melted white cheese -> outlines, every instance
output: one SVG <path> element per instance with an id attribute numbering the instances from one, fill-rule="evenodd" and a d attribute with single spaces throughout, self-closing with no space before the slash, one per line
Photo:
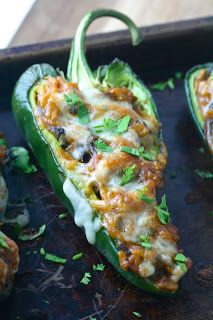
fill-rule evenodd
<path id="1" fill-rule="evenodd" d="M 150 261 L 146 260 L 142 262 L 139 266 L 139 272 L 142 277 L 148 277 L 154 274 L 155 272 L 155 268 L 154 266 Z"/>
<path id="2" fill-rule="evenodd" d="M 132 105 L 128 102 L 124 101 L 115 101 L 113 100 L 105 94 L 95 88 L 87 88 L 83 90 L 83 97 L 84 99 L 88 104 L 102 106 L 106 106 L 116 105 L 130 109 L 132 109 Z"/>
<path id="3" fill-rule="evenodd" d="M 101 222 L 99 218 L 94 218 L 94 214 L 92 209 L 87 200 L 83 197 L 80 194 L 76 189 L 69 179 L 67 178 L 64 183 L 63 188 L 63 190 L 65 194 L 70 201 L 75 211 L 74 220 L 77 226 L 82 227 L 84 227 L 85 231 L 86 237 L 89 243 L 94 244 L 96 239 L 96 233 L 101 227 Z"/>

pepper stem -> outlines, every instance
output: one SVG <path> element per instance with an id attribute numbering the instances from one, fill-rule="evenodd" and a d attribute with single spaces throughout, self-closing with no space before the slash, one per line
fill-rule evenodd
<path id="1" fill-rule="evenodd" d="M 74 38 L 72 44 L 68 63 L 67 72 L 67 80 L 77 83 L 81 87 L 93 87 L 98 85 L 96 82 L 92 72 L 87 62 L 84 49 L 85 40 L 85 36 L 88 28 L 93 21 L 98 18 L 107 16 L 116 18 L 120 20 L 126 24 L 131 34 L 132 42 L 134 46 L 139 44 L 142 39 L 140 31 L 130 18 L 120 12 L 108 9 L 98 9 L 87 13 L 81 21 Z"/>

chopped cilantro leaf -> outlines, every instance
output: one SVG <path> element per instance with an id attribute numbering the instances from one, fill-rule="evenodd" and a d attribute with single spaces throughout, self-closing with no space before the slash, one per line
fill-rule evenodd
<path id="1" fill-rule="evenodd" d="M 133 148 L 125 146 L 122 146 L 121 149 L 122 152 L 125 152 L 130 154 L 134 156 L 141 157 L 147 160 L 154 160 L 154 158 L 152 154 L 146 151 L 145 150 L 143 146 L 137 149 L 138 148 Z"/>
<path id="2" fill-rule="evenodd" d="M 181 72 L 176 72 L 175 74 L 175 78 L 178 80 L 182 78 L 183 77 L 183 73 Z"/>
<path id="3" fill-rule="evenodd" d="M 173 90 L 175 88 L 174 79 L 173 78 L 169 78 L 167 82 L 167 86 L 171 89 Z"/>
<path id="4" fill-rule="evenodd" d="M 139 237 L 140 239 L 139 244 L 144 247 L 148 249 L 149 249 L 153 246 L 152 245 L 149 240 L 149 236 L 146 234 L 144 235 L 140 235 Z"/>
<path id="5" fill-rule="evenodd" d="M 125 146 L 122 146 L 121 149 L 122 152 L 125 152 L 135 156 L 138 156 L 139 158 L 139 149 L 129 147 Z"/>
<path id="6" fill-rule="evenodd" d="M 113 130 L 117 127 L 117 121 L 110 118 L 105 118 L 103 123 L 103 127 L 108 130 L 112 131 Z"/>
<path id="7" fill-rule="evenodd" d="M 64 97 L 64 99 L 67 104 L 68 105 L 72 107 L 76 106 L 78 107 L 79 105 L 83 103 L 83 102 L 79 96 L 75 93 L 68 93 L 70 94 L 65 94 Z"/>
<path id="8" fill-rule="evenodd" d="M 175 257 L 174 259 L 176 262 L 181 268 L 185 273 L 187 270 L 186 264 L 187 260 L 187 258 L 182 253 L 178 253 Z"/>
<path id="9" fill-rule="evenodd" d="M 160 83 L 156 83 L 152 85 L 151 84 L 151 88 L 155 90 L 161 91 L 165 90 L 167 86 L 167 82 L 158 82 Z"/>
<path id="10" fill-rule="evenodd" d="M 105 266 L 102 262 L 101 264 L 93 265 L 93 270 L 98 271 L 103 271 L 105 268 Z"/>
<path id="11" fill-rule="evenodd" d="M 45 256 L 45 252 L 44 248 L 40 248 L 40 255 Z"/>
<path id="12" fill-rule="evenodd" d="M 74 261 L 78 260 L 83 257 L 83 253 L 81 252 L 76 254 L 72 257 L 73 262 Z"/>
<path id="13" fill-rule="evenodd" d="M 20 240 L 25 241 L 29 241 L 33 240 L 37 238 L 43 234 L 46 228 L 46 226 L 44 223 L 39 229 L 38 231 L 32 234 L 27 234 L 23 232 L 23 231 L 19 233 L 18 238 Z"/>
<path id="14" fill-rule="evenodd" d="M 30 162 L 29 154 L 27 150 L 23 147 L 11 147 L 9 153 L 10 165 L 11 165 L 13 169 L 20 170 L 23 172 L 28 174 L 33 173 L 37 171 L 37 168 L 32 164 Z"/>
<path id="15" fill-rule="evenodd" d="M 91 278 L 91 274 L 88 272 L 87 272 L 83 275 L 85 276 L 81 279 L 80 283 L 85 284 L 83 285 L 88 285 L 90 283 L 91 279 L 89 278 Z"/>
<path id="16" fill-rule="evenodd" d="M 169 220 L 170 216 L 166 202 L 166 196 L 165 194 L 162 198 L 160 205 L 156 206 L 155 207 L 156 211 L 157 209 L 157 214 L 159 219 L 162 224 L 167 224 Z"/>
<path id="17" fill-rule="evenodd" d="M 96 320 L 96 318 L 91 316 L 90 316 L 89 320 Z"/>
<path id="18" fill-rule="evenodd" d="M 212 172 L 196 169 L 194 170 L 196 174 L 200 177 L 205 179 L 209 179 L 213 178 L 213 173 L 210 173 Z"/>
<path id="19" fill-rule="evenodd" d="M 66 213 L 63 213 L 59 214 L 58 218 L 59 216 L 59 219 L 63 219 L 67 218 L 68 214 Z"/>
<path id="20" fill-rule="evenodd" d="M 44 256 L 45 259 L 49 261 L 61 264 L 66 264 L 67 260 L 67 259 L 62 258 L 50 253 L 47 253 L 44 248 L 40 248 L 40 255 Z"/>
<path id="21" fill-rule="evenodd" d="M 0 246 L 1 248 L 5 248 L 9 249 L 9 247 L 7 243 L 4 239 L 3 237 L 3 233 L 1 231 L 0 234 Z"/>
<path id="22" fill-rule="evenodd" d="M 155 199 L 154 198 L 150 198 L 146 196 L 143 192 L 139 191 L 138 193 L 139 199 L 145 202 L 146 202 L 146 203 L 151 205 Z"/>
<path id="23" fill-rule="evenodd" d="M 205 152 L 205 149 L 202 147 L 201 147 L 197 149 L 198 152 L 202 154 L 206 153 Z"/>
<path id="24" fill-rule="evenodd" d="M 117 132 L 120 133 L 126 132 L 128 130 L 129 122 L 130 124 L 130 119 L 131 119 L 129 115 L 127 115 L 125 116 L 118 121 Z"/>
<path id="25" fill-rule="evenodd" d="M 103 139 L 98 139 L 95 144 L 98 150 L 102 152 L 112 152 L 113 150 L 114 149 L 110 146 L 106 145 L 105 141 L 101 140 Z"/>
<path id="26" fill-rule="evenodd" d="M 134 311 L 133 314 L 134 315 L 138 318 L 142 318 L 142 317 L 141 313 Z"/>
<path id="27" fill-rule="evenodd" d="M 82 124 L 86 124 L 90 122 L 89 113 L 85 105 L 81 104 L 80 104 L 78 108 L 77 115 L 78 115 L 79 121 Z"/>
<path id="28" fill-rule="evenodd" d="M 122 186 L 126 184 L 127 184 L 133 180 L 134 180 L 135 176 L 135 173 L 136 165 L 132 165 L 132 166 L 125 168 L 123 174 L 120 184 Z"/>

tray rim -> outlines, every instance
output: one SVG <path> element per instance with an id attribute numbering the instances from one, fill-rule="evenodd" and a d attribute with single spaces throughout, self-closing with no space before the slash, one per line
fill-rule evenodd
<path id="1" fill-rule="evenodd" d="M 195 34 L 196 32 L 209 31 L 213 33 L 213 16 L 206 16 L 200 18 L 181 20 L 174 22 L 165 23 L 161 24 L 157 24 L 149 26 L 140 27 L 143 37 L 146 42 L 148 41 L 159 40 L 167 38 L 169 39 L 175 37 L 192 34 Z M 67 38 L 56 40 L 29 44 L 1 49 L 0 52 L 0 63 L 5 62 L 5 60 L 11 59 L 14 57 L 24 56 L 30 54 L 31 56 L 35 56 L 39 53 L 46 52 L 47 49 L 50 52 L 66 50 L 70 48 L 70 45 L 73 38 Z M 99 33 L 92 35 L 88 35 L 86 39 L 87 48 L 98 47 L 107 47 L 113 43 L 117 46 L 120 44 L 130 43 L 130 35 L 128 30 L 120 30 L 113 32 Z"/>

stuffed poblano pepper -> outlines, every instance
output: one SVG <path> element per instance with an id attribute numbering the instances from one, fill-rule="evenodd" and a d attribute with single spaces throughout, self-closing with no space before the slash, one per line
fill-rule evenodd
<path id="1" fill-rule="evenodd" d="M 111 16 L 119 19 L 127 25 L 131 33 L 133 45 L 137 45 L 141 40 L 140 31 L 128 17 L 114 10 L 101 9 L 88 13 L 81 21 L 72 44 L 66 79 L 48 64 L 36 64 L 25 71 L 16 84 L 12 100 L 14 114 L 20 128 L 42 167 L 56 193 L 73 215 L 75 223 L 84 229 L 88 242 L 95 245 L 98 249 L 111 263 L 123 277 L 144 290 L 155 293 L 174 293 L 178 287 L 178 282 L 189 266 L 190 260 L 179 251 L 177 246 L 178 236 L 176 228 L 171 225 L 170 215 L 166 202 L 166 196 L 163 196 L 159 205 L 156 200 L 156 188 L 161 186 L 163 173 L 167 160 L 167 151 L 163 142 L 155 104 L 149 91 L 126 63 L 116 59 L 111 64 L 99 67 L 96 72 L 92 72 L 88 65 L 84 50 L 85 32 L 94 19 L 104 16 Z"/>
<path id="2" fill-rule="evenodd" d="M 213 156 L 213 63 L 206 63 L 208 64 L 200 65 L 196 66 L 187 72 L 185 79 L 185 89 L 188 102 L 189 109 L 196 126 L 203 140 L 208 147 Z"/>

